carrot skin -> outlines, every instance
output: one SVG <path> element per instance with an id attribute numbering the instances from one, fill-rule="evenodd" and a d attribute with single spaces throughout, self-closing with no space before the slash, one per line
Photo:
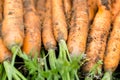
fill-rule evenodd
<path id="1" fill-rule="evenodd" d="M 23 51 L 27 54 L 30 54 L 31 51 L 32 55 L 33 56 L 37 54 L 35 53 L 39 54 L 40 53 L 41 45 L 41 34 L 40 21 L 39 16 L 36 10 L 35 9 L 34 0 L 24 0 L 24 14 L 25 12 L 24 17 L 24 22 L 26 30 L 25 31 L 25 35 L 23 47 Z M 32 4 L 27 4 L 30 3 Z"/>
<path id="2" fill-rule="evenodd" d="M 105 51 L 106 43 L 110 28 L 111 20 L 112 15 L 111 17 L 110 6 L 110 2 L 107 0 L 105 0 L 106 4 L 105 5 L 103 0 L 97 0 L 97 4 L 98 8 L 99 8 L 94 20 L 92 25 L 90 29 L 90 32 L 88 36 L 88 41 L 87 45 L 86 56 L 88 60 L 84 66 L 83 67 L 83 71 L 88 73 L 91 69 L 96 63 L 97 62 L 100 60 L 104 61 L 103 60 L 103 59 Z M 102 68 L 100 65 L 100 69 Z"/>
<path id="3" fill-rule="evenodd" d="M 67 31 L 67 25 L 64 12 L 63 7 L 63 5 L 62 0 L 52 0 L 52 13 L 53 15 L 52 16 L 53 20 L 52 18 L 53 22 L 53 30 L 55 38 L 58 42 L 62 39 L 66 41 L 67 39 L 68 32 Z"/>
<path id="4" fill-rule="evenodd" d="M 4 18 L 3 22 L 2 31 L 3 40 L 6 46 L 10 49 L 15 45 L 22 46 L 23 42 L 24 34 L 23 17 L 23 7 L 22 0 L 4 0 Z"/>
<path id="5" fill-rule="evenodd" d="M 104 58 L 104 69 L 105 71 L 109 71 L 114 72 L 116 69 L 119 63 L 120 57 L 120 52 L 119 54 L 120 50 L 120 25 L 119 27 L 120 23 L 120 12 L 116 17 L 113 23 L 113 28 L 111 34 L 110 32 L 110 37 L 108 41 L 106 52 Z"/>
<path id="6" fill-rule="evenodd" d="M 73 17 L 75 18 L 71 20 L 74 20 L 72 21 L 73 23 L 71 25 L 70 29 L 67 43 L 69 52 L 74 55 L 78 55 L 82 53 L 83 52 L 85 52 L 87 38 L 88 32 L 88 26 L 89 22 L 88 15 L 88 9 L 87 0 L 82 1 L 84 0 L 74 0 L 73 3 L 74 3 L 73 6 L 74 8 L 73 11 L 74 9 L 73 13 L 74 12 L 72 17 Z"/>
<path id="7" fill-rule="evenodd" d="M 51 49 L 55 49 L 56 45 L 56 42 L 53 34 L 53 30 L 52 19 L 52 5 L 51 1 L 53 0 L 47 0 L 46 3 L 46 9 L 45 16 L 43 24 L 42 33 L 42 39 L 44 46 L 46 50 Z"/>
<path id="8" fill-rule="evenodd" d="M 12 55 L 5 45 L 4 44 L 2 38 L 0 38 L 0 62 L 1 64 L 4 60 L 11 59 Z"/>

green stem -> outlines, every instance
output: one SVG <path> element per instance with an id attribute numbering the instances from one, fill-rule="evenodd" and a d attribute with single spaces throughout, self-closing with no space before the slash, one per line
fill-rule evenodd
<path id="1" fill-rule="evenodd" d="M 16 80 L 22 80 L 15 74 L 13 74 L 13 78 Z"/>
<path id="2" fill-rule="evenodd" d="M 11 49 L 11 50 L 13 54 L 12 58 L 11 65 L 14 66 L 16 56 L 18 52 L 18 46 L 13 46 Z"/>
<path id="3" fill-rule="evenodd" d="M 103 77 L 102 80 L 112 80 L 112 72 L 108 71 L 107 73 L 106 71 Z"/>

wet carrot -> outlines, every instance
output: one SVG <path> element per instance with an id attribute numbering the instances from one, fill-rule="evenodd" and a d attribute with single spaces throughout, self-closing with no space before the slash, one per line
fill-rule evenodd
<path id="1" fill-rule="evenodd" d="M 110 1 L 108 0 L 97 0 L 98 11 L 96 15 L 92 25 L 90 29 L 90 32 L 88 36 L 88 41 L 87 45 L 86 56 L 88 60 L 84 66 L 83 67 L 83 71 L 86 73 L 88 73 L 92 68 L 99 60 L 103 61 L 104 54 L 106 45 L 106 43 L 108 35 L 110 29 L 111 19 L 112 16 L 111 15 L 110 8 L 111 10 L 110 5 Z M 100 64 L 99 69 L 100 71 L 102 68 Z M 96 70 L 95 75 L 97 72 Z"/>
<path id="2" fill-rule="evenodd" d="M 106 52 L 104 58 L 104 69 L 106 73 L 105 74 L 104 78 L 107 76 L 111 78 L 112 78 L 112 74 L 116 69 L 119 63 L 120 57 L 120 52 L 119 54 L 120 50 L 120 25 L 119 27 L 120 23 L 120 11 L 119 13 L 116 17 L 113 23 L 113 28 L 110 34 L 110 37 L 108 41 Z"/>
<path id="3" fill-rule="evenodd" d="M 31 52 L 32 56 L 38 55 L 39 56 L 38 54 L 40 53 L 41 43 L 41 36 L 40 21 L 39 16 L 35 8 L 34 1 L 35 0 L 23 0 L 24 6 L 24 17 L 25 31 L 25 35 L 23 47 L 23 51 L 27 54 L 30 54 Z"/>

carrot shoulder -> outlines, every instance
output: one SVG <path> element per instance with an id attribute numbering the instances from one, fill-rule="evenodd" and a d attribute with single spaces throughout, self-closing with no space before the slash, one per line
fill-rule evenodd
<path id="1" fill-rule="evenodd" d="M 10 49 L 15 45 L 22 46 L 23 42 L 24 33 L 23 18 L 23 9 L 22 0 L 5 0 L 4 3 L 4 18 L 3 22 L 2 31 L 3 40 L 6 46 Z"/>
<path id="2" fill-rule="evenodd" d="M 73 22 L 71 25 L 70 29 L 67 43 L 69 52 L 74 55 L 76 54 L 77 55 L 82 54 L 80 53 L 85 52 L 87 38 L 88 30 L 88 26 L 89 22 L 88 17 L 88 11 L 87 0 L 82 1 L 84 0 L 74 0 L 73 3 L 74 3 L 73 6 L 74 8 L 73 9 L 74 11 L 72 12 L 74 12 L 72 16 L 72 18 L 75 18 L 70 22 Z"/>
<path id="3" fill-rule="evenodd" d="M 88 36 L 88 40 L 86 54 L 88 61 L 83 67 L 84 72 L 89 72 L 94 65 L 100 60 L 104 61 L 103 60 L 104 55 L 106 44 L 106 43 L 108 35 L 110 29 L 111 19 L 112 15 L 111 17 L 110 6 L 110 2 L 108 0 L 102 1 L 104 0 L 97 0 L 98 11 L 96 15 L 92 25 L 90 29 L 90 32 Z M 100 65 L 100 69 L 102 68 Z"/>
<path id="4" fill-rule="evenodd" d="M 24 17 L 25 31 L 25 35 L 23 47 L 23 51 L 27 54 L 33 53 L 32 54 L 33 56 L 40 53 L 41 43 L 41 36 L 40 21 L 39 16 L 36 10 L 35 9 L 34 0 L 23 0 L 24 4 Z"/>

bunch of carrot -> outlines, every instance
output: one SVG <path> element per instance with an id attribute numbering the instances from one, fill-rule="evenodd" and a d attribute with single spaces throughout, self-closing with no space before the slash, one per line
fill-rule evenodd
<path id="1" fill-rule="evenodd" d="M 114 71 L 118 68 L 120 57 L 120 26 L 119 28 L 120 22 L 120 0 L 0 0 L 0 64 L 0 78 L 3 80 L 47 80 L 80 80 L 83 75 L 85 80 L 95 80 L 93 79 L 102 80 L 112 80 Z M 15 65 L 18 58 L 22 59 L 22 63 L 21 68 L 23 65 L 25 73 L 27 74 L 23 76 L 21 72 L 17 69 Z"/>

